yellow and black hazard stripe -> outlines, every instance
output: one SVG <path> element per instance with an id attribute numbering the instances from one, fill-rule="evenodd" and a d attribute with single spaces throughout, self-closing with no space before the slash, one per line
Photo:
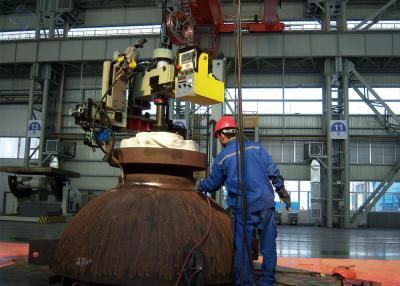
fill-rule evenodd
<path id="1" fill-rule="evenodd" d="M 38 223 L 41 224 L 58 223 L 65 223 L 66 221 L 66 217 L 62 215 L 56 215 L 52 216 L 43 216 L 39 217 Z"/>

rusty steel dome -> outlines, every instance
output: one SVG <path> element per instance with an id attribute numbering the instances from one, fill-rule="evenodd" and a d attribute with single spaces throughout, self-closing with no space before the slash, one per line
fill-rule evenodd
<path id="1" fill-rule="evenodd" d="M 174 285 L 190 249 L 206 234 L 210 220 L 210 209 L 206 198 L 194 190 L 193 170 L 205 170 L 206 164 L 206 156 L 198 152 L 174 149 L 158 148 L 131 147 L 116 150 L 114 154 L 122 167 L 123 171 L 118 184 L 114 189 L 104 192 L 85 206 L 70 223 L 60 238 L 54 252 L 54 257 L 50 267 L 53 272 L 68 279 L 97 284 L 120 285 Z M 208 236 L 192 256 L 179 285 L 187 285 L 184 280 L 189 278 L 197 279 L 206 285 L 218 285 L 231 283 L 233 248 L 232 228 L 230 217 L 224 209 L 212 201 L 212 225 Z M 191 262 L 200 267 L 190 269 Z"/>

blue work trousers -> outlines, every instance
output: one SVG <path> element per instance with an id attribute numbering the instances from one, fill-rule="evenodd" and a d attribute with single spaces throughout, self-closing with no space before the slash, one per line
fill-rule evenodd
<path id="1" fill-rule="evenodd" d="M 275 216 L 275 208 L 270 208 L 263 211 L 247 215 L 247 235 L 249 248 L 251 249 L 253 238 L 253 234 L 255 229 L 258 231 L 260 240 L 260 250 L 263 257 L 262 268 L 262 276 L 259 285 L 264 286 L 274 285 L 275 279 L 275 271 L 277 262 L 276 243 L 277 234 Z M 234 264 L 236 283 L 237 286 L 241 285 L 241 273 L 242 255 L 243 231 L 243 221 L 241 212 L 235 212 L 233 221 L 235 236 L 235 251 Z M 251 268 L 251 266 L 247 251 L 245 252 L 243 275 L 243 285 L 250 286 L 256 285 Z"/>

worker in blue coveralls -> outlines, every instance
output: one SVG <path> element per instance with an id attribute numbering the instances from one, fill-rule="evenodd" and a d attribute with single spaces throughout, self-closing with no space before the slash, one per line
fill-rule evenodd
<path id="1" fill-rule="evenodd" d="M 284 186 L 284 180 L 274 161 L 261 144 L 251 141 L 245 141 L 245 184 L 247 200 L 247 232 L 248 246 L 252 245 L 254 229 L 258 230 L 260 241 L 260 250 L 263 257 L 262 268 L 261 286 L 274 285 L 277 259 L 276 246 L 276 238 L 277 234 L 275 218 L 275 206 L 273 185 L 280 198 L 286 205 L 286 209 L 290 210 L 291 204 L 290 197 Z M 236 280 L 236 285 L 256 285 L 253 276 L 251 262 L 246 250 L 243 265 L 242 260 L 243 227 L 241 182 L 238 178 L 237 163 L 241 159 L 237 154 L 236 126 L 235 118 L 228 116 L 224 116 L 216 123 L 214 135 L 225 148 L 215 158 L 210 175 L 207 179 L 199 180 L 196 184 L 196 189 L 201 192 L 210 193 L 217 191 L 221 186 L 225 186 L 227 193 L 227 203 L 233 211 L 233 217 L 235 249 L 234 267 Z M 243 266 L 243 278 L 239 277 Z"/>

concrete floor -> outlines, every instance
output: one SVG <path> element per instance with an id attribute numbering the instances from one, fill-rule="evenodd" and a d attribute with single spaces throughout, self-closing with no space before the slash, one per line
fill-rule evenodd
<path id="1" fill-rule="evenodd" d="M 400 230 L 376 229 L 330 229 L 313 227 L 293 226 L 278 226 L 278 233 L 277 244 L 278 254 L 277 285 L 315 286 L 324 285 L 330 286 L 343 285 L 353 285 L 351 281 L 347 284 L 329 275 L 337 266 L 350 266 L 357 274 L 357 278 L 366 281 L 374 281 L 378 283 L 359 284 L 355 285 L 370 285 L 393 286 L 400 285 L 400 274 L 397 274 L 400 266 Z M 0 221 L 0 241 L 13 242 L 26 242 L 31 239 L 57 239 L 68 224 L 54 224 L 42 225 L 34 223 L 12 222 Z M 31 286 L 48 286 L 48 280 L 53 274 L 46 269 L 36 270 L 26 265 L 26 260 L 17 257 L 16 263 L 0 269 L 0 285 L 18 286 L 22 285 Z M 312 273 L 324 273 L 328 275 L 316 276 Z M 26 247 L 27 253 L 27 244 L 14 244 Z M 260 267 L 261 260 L 255 263 Z M 0 243 L 0 251 L 9 249 L 1 249 Z"/>
<path id="2" fill-rule="evenodd" d="M 315 258 L 365 259 L 400 260 L 400 229 L 332 229 L 313 227 L 289 226 L 282 226 L 278 228 L 278 235 L 277 244 L 278 256 L 282 257 Z"/>
<path id="3" fill-rule="evenodd" d="M 294 226 L 278 226 L 278 233 L 277 244 L 278 256 L 283 257 L 313 258 L 364 259 L 400 260 L 400 229 L 394 230 L 390 229 L 330 229 L 314 227 Z M 0 241 L 15 241 L 26 242 L 30 239 L 54 239 L 58 238 L 67 224 L 48 224 L 42 225 L 34 223 L 12 222 L 0 221 Z"/>

